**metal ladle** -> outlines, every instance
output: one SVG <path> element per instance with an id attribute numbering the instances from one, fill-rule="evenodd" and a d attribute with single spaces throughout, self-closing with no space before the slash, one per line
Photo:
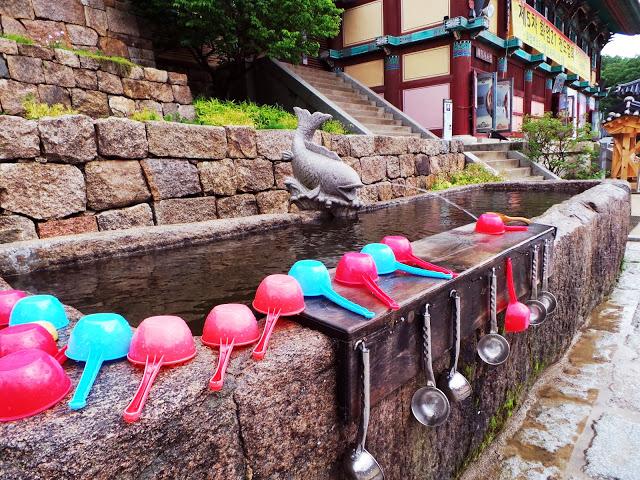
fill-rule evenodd
<path id="1" fill-rule="evenodd" d="M 538 269 L 538 257 L 539 259 L 538 251 L 539 247 L 536 244 L 533 248 L 531 276 L 531 298 L 526 303 L 526 304 L 530 311 L 530 325 L 535 326 L 542 324 L 545 320 L 547 316 L 547 309 L 544 304 L 538 300 L 538 277 L 537 273 Z"/>
<path id="2" fill-rule="evenodd" d="M 490 319 L 491 323 L 490 328 L 490 333 L 483 336 L 478 343 L 477 350 L 480 357 L 484 362 L 490 365 L 499 365 L 503 363 L 508 359 L 510 352 L 510 346 L 506 338 L 498 333 L 497 318 L 497 279 L 494 267 L 490 277 L 490 296 L 489 303 Z"/>
<path id="3" fill-rule="evenodd" d="M 373 456 L 365 449 L 365 444 L 369 421 L 370 413 L 370 352 L 363 340 L 357 344 L 356 348 L 360 348 L 363 368 L 363 400 L 361 418 L 358 430 L 356 446 L 345 459 L 344 464 L 344 468 L 348 478 L 355 480 L 384 480 L 384 474 L 380 466 Z"/>
<path id="4" fill-rule="evenodd" d="M 545 238 L 544 245 L 544 249 L 542 271 L 542 291 L 538 299 L 545 307 L 547 311 L 547 316 L 550 316 L 555 310 L 557 306 L 557 299 L 548 289 L 549 264 L 550 262 L 550 240 Z"/>
<path id="5" fill-rule="evenodd" d="M 461 316 L 460 297 L 456 290 L 452 290 L 450 296 L 455 299 L 455 344 L 454 361 L 451 369 L 442 384 L 442 389 L 450 400 L 456 402 L 461 402 L 468 398 L 472 393 L 472 389 L 470 384 L 466 378 L 456 370 L 459 358 L 461 337 Z"/>
<path id="6" fill-rule="evenodd" d="M 416 391 L 412 397 L 411 408 L 414 418 L 423 425 L 431 427 L 436 427 L 444 423 L 447 419 L 450 413 L 450 404 L 445 394 L 437 388 L 433 371 L 431 352 L 431 330 L 429 309 L 430 305 L 426 304 L 424 308 L 423 341 L 423 354 L 425 373 L 427 380 L 427 385 Z"/>

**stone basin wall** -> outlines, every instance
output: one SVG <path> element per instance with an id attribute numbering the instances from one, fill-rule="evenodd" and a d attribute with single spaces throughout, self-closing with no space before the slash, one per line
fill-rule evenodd
<path id="1" fill-rule="evenodd" d="M 86 409 L 72 413 L 64 403 L 34 418 L 0 425 L 0 477 L 4 479 L 50 479 L 111 478 L 126 479 L 175 478 L 235 480 L 239 479 L 271 479 L 340 480 L 340 458 L 354 443 L 355 425 L 341 423 L 337 414 L 335 344 L 327 337 L 282 319 L 276 328 L 265 360 L 253 362 L 248 349 L 238 349 L 233 355 L 223 391 L 212 394 L 206 386 L 218 354 L 198 344 L 198 356 L 187 365 L 162 370 L 152 390 L 141 421 L 131 425 L 123 423 L 122 412 L 137 388 L 142 371 L 126 362 L 112 362 L 102 368 Z M 382 465 L 388 480 L 440 480 L 454 477 L 469 459 L 496 434 L 496 427 L 511 413 L 538 373 L 561 357 L 591 310 L 607 295 L 617 279 L 629 229 L 630 202 L 628 184 L 619 182 L 601 184 L 551 208 L 536 221 L 558 227 L 549 289 L 560 299 L 556 313 L 544 324 L 523 334 L 507 334 L 511 347 L 510 361 L 499 367 L 484 366 L 477 358 L 476 346 L 480 333 L 463 341 L 461 369 L 473 383 L 473 396 L 461 405 L 454 405 L 448 422 L 437 429 L 427 429 L 413 420 L 410 409 L 411 396 L 425 382 L 421 375 L 389 395 L 372 409 L 367 447 Z M 82 366 L 70 363 L 64 367 L 76 385 Z M 448 359 L 437 359 L 434 371 L 440 375 L 448 365 Z M 70 310 L 74 321 L 80 313 Z"/>
<path id="2" fill-rule="evenodd" d="M 72 115 L 31 121 L 18 117 L 0 115 L 0 243 L 63 235 L 146 226 L 198 222 L 214 219 L 289 212 L 289 195 L 284 186 L 285 177 L 292 175 L 291 163 L 282 159 L 282 152 L 291 149 L 293 131 L 262 131 L 240 126 L 214 127 L 168 122 L 140 122 L 114 117 L 95 120 L 85 115 Z M 365 186 L 359 192 L 363 202 L 368 203 L 421 193 L 416 188 L 429 188 L 439 172 L 450 173 L 465 167 L 460 143 L 412 138 L 350 135 L 341 135 L 317 134 L 317 140 L 336 152 L 359 173 Z"/>
<path id="3" fill-rule="evenodd" d="M 98 60 L 79 55 L 70 50 L 37 45 L 26 45 L 4 38 L 0 38 L 0 113 L 15 115 L 24 113 L 23 102 L 28 95 L 43 103 L 67 105 L 81 113 L 94 117 L 107 117 L 111 115 L 125 117 L 132 115 L 135 111 L 152 110 L 160 115 L 175 114 L 191 120 L 195 115 L 190 88 L 187 84 L 187 76 L 181 73 L 169 72 L 150 67 L 133 66 L 129 68 L 117 63 L 106 60 Z"/>

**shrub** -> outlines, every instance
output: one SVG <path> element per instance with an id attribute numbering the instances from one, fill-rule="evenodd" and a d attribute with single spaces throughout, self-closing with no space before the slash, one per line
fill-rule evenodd
<path id="1" fill-rule="evenodd" d="M 17 34 L 6 33 L 0 35 L 0 38 L 4 38 L 15 41 L 17 43 L 23 44 L 26 45 L 33 45 L 34 41 L 31 39 L 21 35 Z"/>
<path id="2" fill-rule="evenodd" d="M 474 184 L 497 182 L 504 181 L 503 177 L 494 174 L 479 164 L 468 164 L 463 171 L 453 173 L 449 175 L 443 174 L 438 175 L 431 188 L 433 190 L 442 190 L 453 187 Z"/>
<path id="3" fill-rule="evenodd" d="M 149 121 L 160 121 L 164 118 L 156 111 L 145 108 L 144 110 L 134 112 L 130 117 L 133 121 L 134 120 L 142 122 Z"/>
<path id="4" fill-rule="evenodd" d="M 350 133 L 346 127 L 338 120 L 329 120 L 321 126 L 322 131 L 333 134 L 339 134 L 344 135 Z"/>
<path id="5" fill-rule="evenodd" d="M 51 105 L 37 101 L 32 94 L 26 96 L 23 102 L 23 107 L 25 110 L 25 116 L 27 119 L 36 120 L 45 117 L 54 117 L 72 114 L 77 114 L 78 112 L 62 104 L 55 104 Z"/>
<path id="6" fill-rule="evenodd" d="M 580 128 L 574 129 L 573 123 L 564 118 L 556 117 L 548 113 L 539 118 L 525 117 L 522 129 L 527 141 L 527 154 L 532 160 L 540 163 L 553 173 L 567 179 L 597 178 L 602 174 L 594 161 L 597 155 L 592 146 L 584 146 L 592 140 L 591 124 L 587 124 Z"/>

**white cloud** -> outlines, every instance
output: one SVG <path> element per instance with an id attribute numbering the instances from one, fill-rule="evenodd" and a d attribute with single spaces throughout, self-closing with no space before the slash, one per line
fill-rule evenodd
<path id="1" fill-rule="evenodd" d="M 602 51 L 602 55 L 614 56 L 631 57 L 640 56 L 640 35 L 629 36 L 620 34 L 615 34 L 610 42 L 606 44 Z"/>

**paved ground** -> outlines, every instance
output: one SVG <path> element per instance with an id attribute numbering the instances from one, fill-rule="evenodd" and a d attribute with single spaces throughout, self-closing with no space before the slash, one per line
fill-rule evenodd
<path id="1" fill-rule="evenodd" d="M 608 300 L 597 308 L 564 360 L 549 369 L 537 383 L 522 408 L 510 421 L 507 428 L 494 444 L 463 476 L 462 480 L 584 480 L 591 479 L 640 480 L 640 242 L 628 242 L 623 271 L 617 287 Z"/>
<path id="2" fill-rule="evenodd" d="M 636 193 L 632 195 L 632 226 L 635 222 L 636 225 L 633 228 L 630 234 L 630 237 L 635 240 L 640 241 L 640 193 Z"/>

